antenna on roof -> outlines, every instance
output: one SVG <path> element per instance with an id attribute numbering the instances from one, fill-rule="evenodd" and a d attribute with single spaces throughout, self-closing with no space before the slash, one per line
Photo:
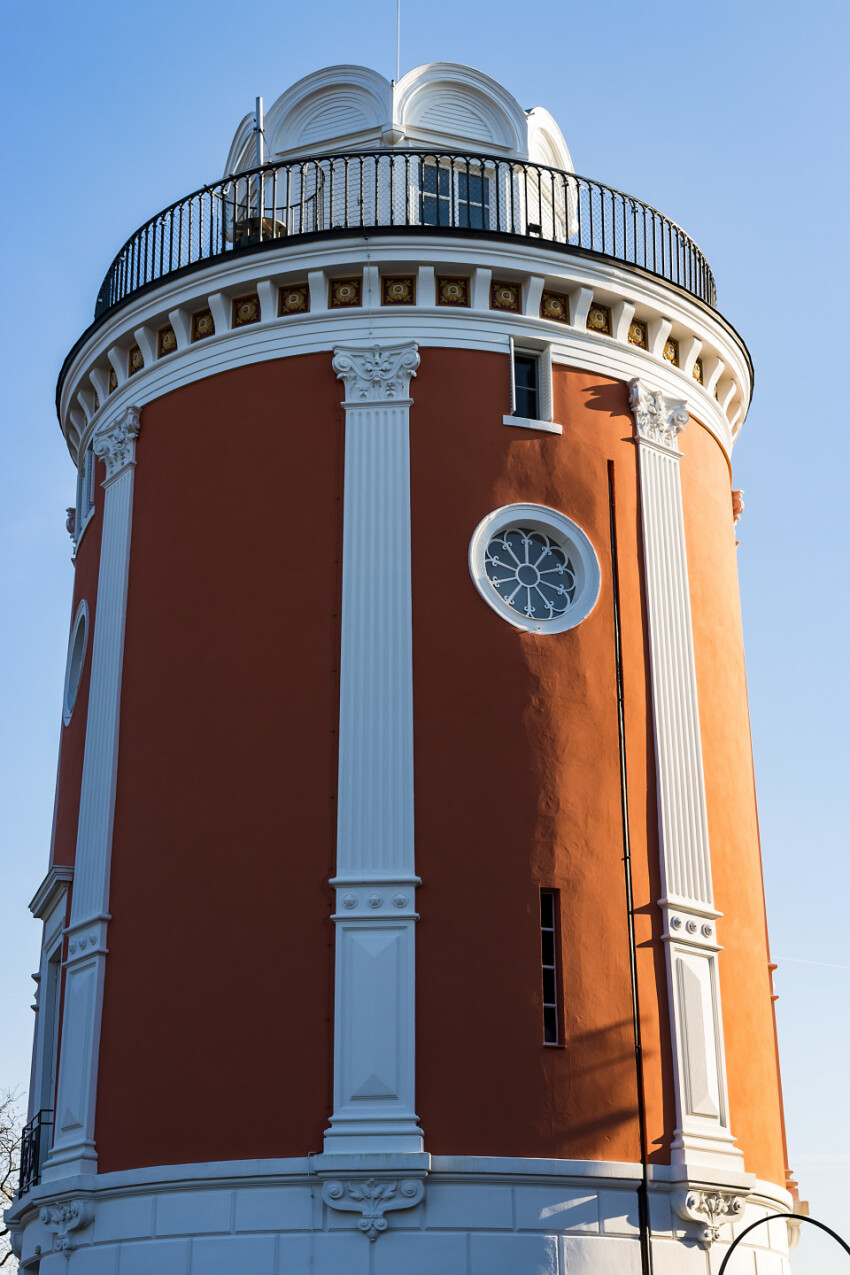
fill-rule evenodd
<path id="1" fill-rule="evenodd" d="M 397 54 L 396 77 L 396 83 L 400 78 L 400 43 L 401 21 L 401 0 L 397 0 Z"/>
<path id="2" fill-rule="evenodd" d="M 256 97 L 255 121 L 256 147 L 256 162 L 258 167 L 263 165 L 265 161 L 264 152 L 264 125 L 263 102 L 262 97 Z"/>

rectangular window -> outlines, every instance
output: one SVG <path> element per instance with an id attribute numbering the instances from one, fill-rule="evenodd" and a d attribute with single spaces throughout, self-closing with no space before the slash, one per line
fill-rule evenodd
<path id="1" fill-rule="evenodd" d="M 422 168 L 421 209 L 421 224 L 433 226 L 455 226 L 463 228 L 482 229 L 489 227 L 489 181 L 478 171 L 466 169 L 457 170 L 446 166 L 429 163 Z"/>
<path id="2" fill-rule="evenodd" d="M 541 890 L 540 895 L 541 927 L 541 943 L 544 1043 L 548 1045 L 561 1045 L 561 1029 L 559 1009 L 558 933 L 559 929 L 558 923 L 557 892 L 550 890 Z"/>
<path id="3" fill-rule="evenodd" d="M 513 415 L 528 419 L 536 420 L 540 419 L 539 404 L 539 358 L 535 355 L 515 350 L 513 362 L 514 390 L 514 406 Z"/>

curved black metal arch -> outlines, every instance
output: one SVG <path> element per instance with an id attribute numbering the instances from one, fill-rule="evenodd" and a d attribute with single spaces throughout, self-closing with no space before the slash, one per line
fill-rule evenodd
<path id="1" fill-rule="evenodd" d="M 153 216 L 128 239 L 113 261 L 99 291 L 95 312 L 96 321 L 142 289 L 199 263 L 260 247 L 273 247 L 304 238 L 375 229 L 417 233 L 477 233 L 503 235 L 605 257 L 638 268 L 673 284 L 712 307 L 716 299 L 713 275 L 702 252 L 681 227 L 648 204 L 602 183 L 543 165 L 475 152 L 387 150 L 323 155 L 264 165 L 222 179 L 195 191 Z"/>
<path id="2" fill-rule="evenodd" d="M 850 1246 L 838 1234 L 825 1224 L 805 1215 L 777 1213 L 769 1214 L 746 1227 L 735 1239 L 724 1256 L 718 1275 L 724 1275 L 731 1255 L 743 1238 L 757 1227 L 773 1219 L 788 1220 L 796 1220 L 811 1224 L 830 1235 L 845 1251 L 850 1257 Z"/>

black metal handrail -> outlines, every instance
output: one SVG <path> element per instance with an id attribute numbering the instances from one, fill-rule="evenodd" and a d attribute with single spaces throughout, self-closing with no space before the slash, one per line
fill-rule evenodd
<path id="1" fill-rule="evenodd" d="M 42 1109 L 23 1127 L 21 1142 L 19 1182 L 19 1194 L 23 1195 L 39 1183 L 43 1164 L 49 1149 L 50 1141 L 50 1131 L 53 1124 L 53 1111 L 49 1109 Z"/>
<path id="2" fill-rule="evenodd" d="M 649 205 L 618 190 L 578 175 L 528 162 L 469 153 L 404 150 L 348 153 L 269 164 L 230 176 L 194 192 L 152 217 L 128 239 L 109 268 L 96 301 L 96 320 L 142 288 L 185 268 L 249 248 L 279 245 L 282 239 L 368 230 L 503 234 L 605 257 L 641 268 L 674 284 L 714 307 L 716 295 L 713 275 L 700 249 L 678 225 Z"/>

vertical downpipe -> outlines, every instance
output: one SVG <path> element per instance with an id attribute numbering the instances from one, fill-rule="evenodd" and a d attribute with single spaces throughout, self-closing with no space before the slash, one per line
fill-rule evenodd
<path id="1" fill-rule="evenodd" d="M 623 683 L 619 575 L 615 509 L 614 462 L 608 461 L 609 514 L 616 673 L 624 877 L 626 895 L 637 1100 L 642 1177 L 637 1193 L 642 1275 L 652 1275 L 648 1181 L 648 1164 L 644 1078 L 634 918 L 634 908 L 628 806 L 628 781 L 627 772 Z"/>

